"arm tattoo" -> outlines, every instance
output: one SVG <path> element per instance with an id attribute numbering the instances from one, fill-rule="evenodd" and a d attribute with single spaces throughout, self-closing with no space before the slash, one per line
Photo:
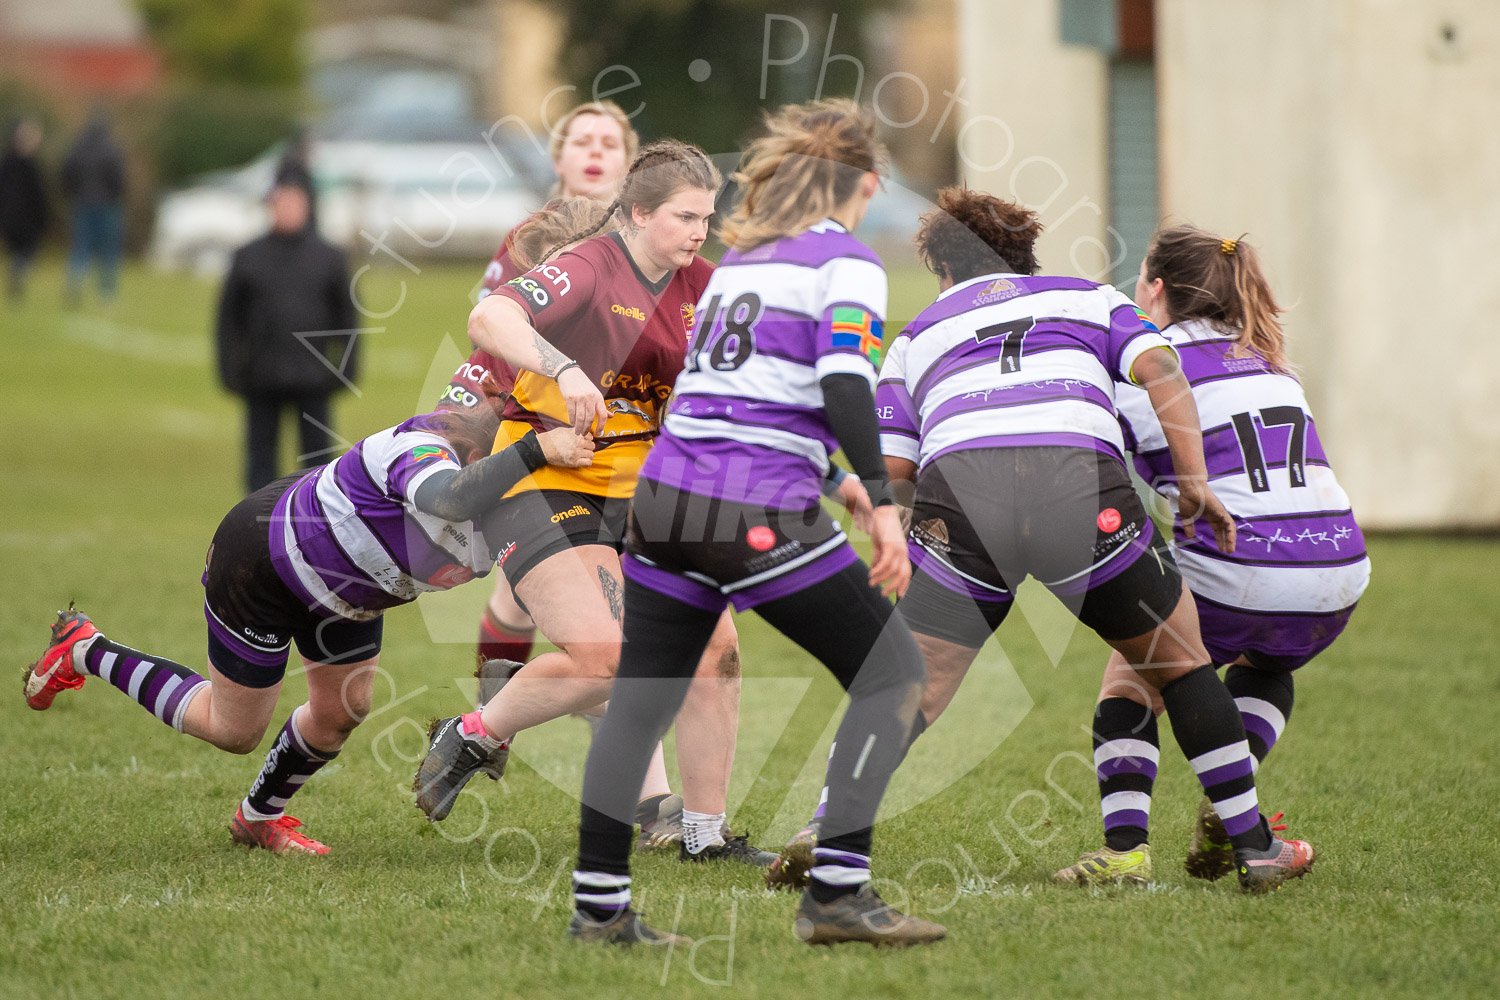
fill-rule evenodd
<path id="1" fill-rule="evenodd" d="M 569 359 L 543 338 L 539 333 L 533 332 L 534 345 L 541 362 L 541 373 L 549 377 L 555 378 L 562 367 L 569 363 Z"/>
<path id="2" fill-rule="evenodd" d="M 623 599 L 620 581 L 604 567 L 599 565 L 597 571 L 602 591 L 609 605 L 612 616 L 617 622 L 623 622 Z"/>

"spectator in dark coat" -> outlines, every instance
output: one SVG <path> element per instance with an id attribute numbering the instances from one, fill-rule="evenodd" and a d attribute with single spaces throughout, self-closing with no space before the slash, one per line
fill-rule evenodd
<path id="1" fill-rule="evenodd" d="M 125 189 L 124 153 L 112 137 L 107 119 L 100 113 L 95 115 L 68 151 L 62 169 L 62 185 L 65 196 L 73 203 L 72 242 L 68 267 L 68 294 L 70 302 L 78 300 L 91 262 L 98 262 L 101 296 L 107 300 L 113 298 L 117 287 L 119 264 L 123 242 L 123 201 Z"/>
<path id="2" fill-rule="evenodd" d="M 244 398 L 247 405 L 247 487 L 251 493 L 277 478 L 276 453 L 281 412 L 290 405 L 298 415 L 301 451 L 298 466 L 319 465 L 332 457 L 330 401 L 335 390 L 354 385 L 358 332 L 344 253 L 320 238 L 309 223 L 309 189 L 306 171 L 280 170 L 268 198 L 272 219 L 271 232 L 236 250 L 220 298 L 217 327 L 219 372 L 224 388 Z"/>
<path id="3" fill-rule="evenodd" d="M 33 120 L 21 119 L 12 129 L 4 152 L 0 159 L 0 240 L 10 255 L 8 297 L 18 300 L 22 297 L 27 274 L 34 259 L 49 219 L 48 197 L 36 156 L 42 137 L 40 128 Z"/>

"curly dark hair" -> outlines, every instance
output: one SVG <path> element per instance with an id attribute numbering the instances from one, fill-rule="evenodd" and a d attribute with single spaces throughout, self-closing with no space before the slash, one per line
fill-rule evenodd
<path id="1" fill-rule="evenodd" d="M 1032 275 L 1041 270 L 1035 254 L 1035 243 L 1043 228 L 1035 213 L 1016 203 L 962 187 L 947 187 L 938 192 L 937 209 L 924 215 L 914 242 L 919 257 L 933 273 L 957 283 L 986 274 L 1005 272 Z"/>

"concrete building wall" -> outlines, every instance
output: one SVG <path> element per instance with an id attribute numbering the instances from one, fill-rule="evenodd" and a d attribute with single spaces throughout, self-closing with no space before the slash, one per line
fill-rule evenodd
<path id="1" fill-rule="evenodd" d="M 1491 414 L 1500 392 L 1500 338 L 1491 329 L 1500 313 L 1500 268 L 1494 263 L 1500 223 L 1500 5 L 1488 0 L 1446 0 L 1442 5 L 1401 0 L 1258 0 L 1254 3 L 1155 0 L 1161 210 L 1164 222 L 1191 222 L 1235 236 L 1245 231 L 1263 253 L 1284 306 L 1293 359 L 1301 366 L 1321 437 L 1363 523 L 1374 528 L 1500 527 L 1500 422 Z M 959 5 L 959 44 L 965 106 L 959 132 L 960 167 L 968 183 L 1039 206 L 1050 229 L 1041 246 L 1043 268 L 1104 279 L 1118 244 L 1108 227 L 1107 61 L 1094 49 L 1060 44 L 1057 0 L 966 0 Z"/>
<path id="2" fill-rule="evenodd" d="M 1317 4 L 1267 0 L 1252 4 L 1204 4 L 1190 0 L 1158 0 L 1163 205 L 1168 215 L 1236 234 L 1245 229 L 1264 250 L 1287 316 L 1293 358 L 1302 365 L 1321 437 L 1366 526 L 1395 528 L 1500 526 L 1500 425 L 1492 414 L 1500 385 L 1500 341 L 1490 329 L 1500 309 L 1500 269 L 1494 264 L 1500 209 L 1494 190 L 1500 164 L 1500 6 L 1483 0 L 1454 0 L 1439 6 L 1390 0 L 1340 0 Z"/>
<path id="3" fill-rule="evenodd" d="M 966 0 L 959 6 L 960 106 L 956 111 L 959 175 L 966 184 L 1005 197 L 1015 197 L 1038 209 L 1047 228 L 1038 247 L 1043 269 L 1107 280 L 1111 263 L 1119 248 L 1106 229 L 1107 182 L 1106 135 L 1108 99 L 1106 58 L 1094 49 L 1060 43 L 1058 0 Z"/>

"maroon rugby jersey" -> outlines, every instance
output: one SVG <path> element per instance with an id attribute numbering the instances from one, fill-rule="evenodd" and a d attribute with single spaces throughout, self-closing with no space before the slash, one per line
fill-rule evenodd
<path id="1" fill-rule="evenodd" d="M 523 307 L 542 336 L 570 358 L 601 388 L 609 415 L 593 465 L 580 469 L 544 466 L 518 485 L 511 494 L 534 489 L 563 489 L 610 497 L 632 497 L 639 469 L 661 424 L 664 408 L 683 366 L 695 306 L 708 281 L 713 266 L 701 257 L 656 283 L 648 282 L 628 253 L 618 232 L 590 239 L 500 287 L 494 294 L 507 296 Z M 523 371 L 518 374 L 496 445 L 504 448 L 534 428 L 540 430 L 568 423 L 565 403 L 553 379 Z"/>

